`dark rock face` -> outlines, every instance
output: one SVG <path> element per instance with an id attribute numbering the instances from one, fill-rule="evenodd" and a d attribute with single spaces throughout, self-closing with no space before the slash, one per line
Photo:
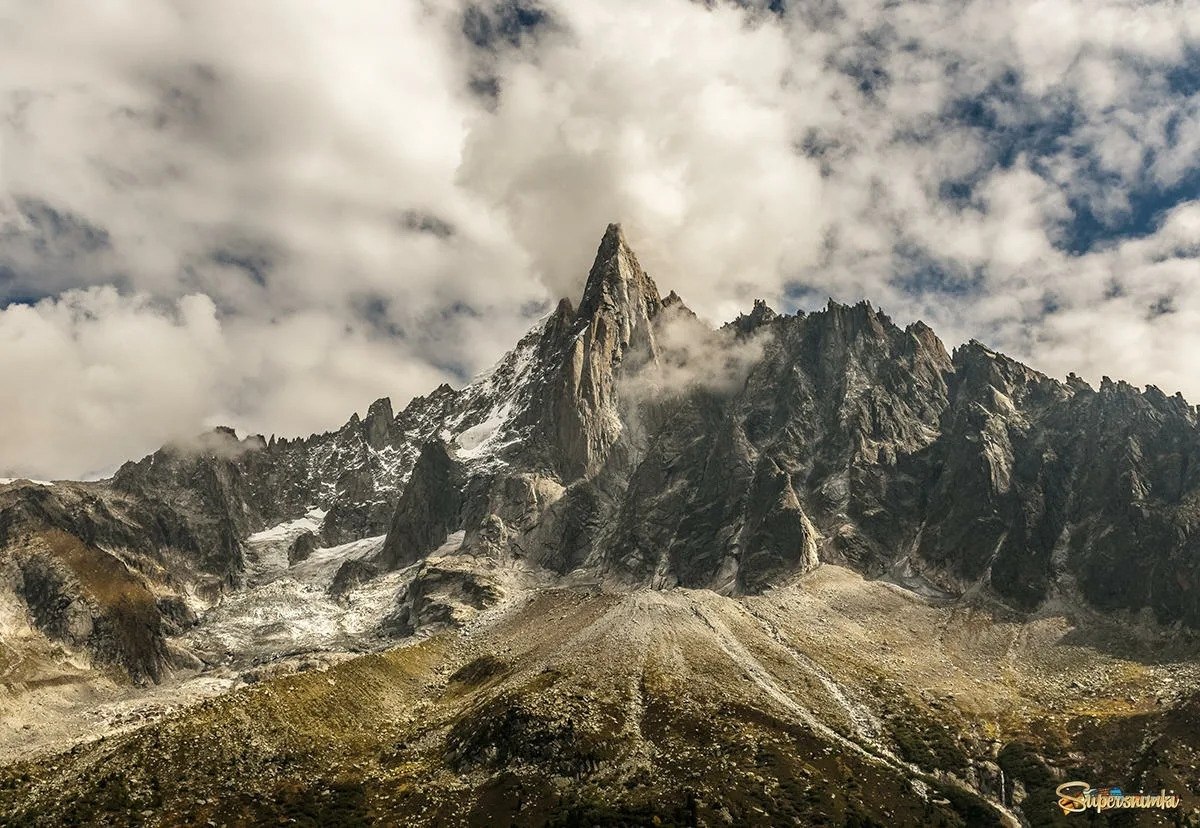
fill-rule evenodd
<path id="1" fill-rule="evenodd" d="M 381 398 L 373 403 L 368 410 L 367 416 L 363 423 L 364 439 L 368 446 L 375 449 L 382 449 L 391 444 L 395 417 L 393 413 L 391 402 L 389 398 Z"/>
<path id="2" fill-rule="evenodd" d="M 307 531 L 297 536 L 290 546 L 287 553 L 287 557 L 289 565 L 305 560 L 318 548 L 318 539 L 315 533 Z"/>
<path id="3" fill-rule="evenodd" d="M 379 568 L 370 562 L 359 560 L 351 560 L 344 563 L 338 570 L 328 590 L 330 595 L 335 598 L 342 598 L 350 591 L 376 577 L 380 574 Z"/>
<path id="4" fill-rule="evenodd" d="M 464 482 L 458 465 L 450 456 L 445 445 L 438 440 L 425 445 L 415 466 L 412 477 L 398 505 L 381 554 L 381 561 L 387 568 L 398 568 L 416 562 L 439 546 L 448 534 L 456 530 L 461 523 L 461 516 L 464 500 Z"/>
<path id="5" fill-rule="evenodd" d="M 230 584 L 234 583 L 243 566 L 240 538 L 259 528 L 260 520 L 245 503 L 249 496 L 248 483 L 234 458 L 238 452 L 256 450 L 252 446 L 244 445 L 228 430 L 219 430 L 207 435 L 198 453 L 174 448 L 163 449 L 138 463 L 125 463 L 113 478 L 111 488 L 152 509 L 154 515 L 170 515 L 172 521 L 181 524 L 179 534 L 191 539 L 201 569 L 217 575 Z"/>
<path id="6" fill-rule="evenodd" d="M 1052 580 L 1051 554 L 1063 530 L 1067 472 L 1060 457 L 1061 437 L 1033 427 L 1047 412 L 1071 399 L 1071 394 L 1060 384 L 972 342 L 956 351 L 953 402 L 944 419 L 943 434 L 935 449 L 930 475 L 941 469 L 929 485 L 927 528 L 919 541 L 919 556 L 954 572 L 968 582 L 988 577 L 999 592 L 1019 605 L 1030 609 L 1044 598 Z"/>
<path id="7" fill-rule="evenodd" d="M 161 619 L 161 625 L 165 633 L 171 635 L 178 634 L 196 625 L 198 621 L 198 617 L 181 596 L 174 595 L 158 596 L 155 601 L 155 607 Z"/>

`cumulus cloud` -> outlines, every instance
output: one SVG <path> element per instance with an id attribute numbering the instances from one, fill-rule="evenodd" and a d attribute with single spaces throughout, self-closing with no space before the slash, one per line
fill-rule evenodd
<path id="1" fill-rule="evenodd" d="M 1114 375 L 1200 398 L 1193 354 L 1200 352 L 1196 186 L 1200 181 L 1200 18 L 1192 3 L 1056 0 L 718 2 L 606 0 L 448 0 L 442 3 L 138 0 L 86 5 L 53 0 L 0 6 L 0 308 L 0 381 L 15 399 L 0 416 L 0 475 L 72 476 L 105 472 L 123 459 L 221 421 L 248 430 L 297 435 L 335 426 L 385 393 L 400 402 L 442 380 L 456 382 L 491 363 L 560 295 L 577 295 L 604 224 L 619 219 L 651 275 L 713 323 L 731 318 L 760 296 L 785 309 L 867 297 L 900 320 L 923 318 L 952 344 L 974 336 L 1054 374 Z"/>
<path id="2" fill-rule="evenodd" d="M 186 296 L 168 309 L 155 308 L 147 298 L 126 301 L 110 286 L 68 292 L 32 307 L 17 304 L 0 311 L 0 383 L 8 390 L 0 435 L 0 451 L 5 469 L 16 475 L 37 469 L 95 471 L 112 462 L 114 452 L 140 450 L 145 439 L 168 438 L 181 419 L 198 426 L 195 412 L 202 410 L 218 382 L 225 350 L 212 301 L 203 295 Z"/>
<path id="3" fill-rule="evenodd" d="M 463 183 L 493 202 L 503 205 L 513 233 L 552 293 L 573 294 L 599 228 L 618 216 L 647 269 L 662 283 L 679 287 L 689 302 L 715 318 L 735 314 L 762 289 L 778 290 L 785 265 L 813 260 L 823 243 L 822 188 L 818 164 L 795 151 L 796 131 L 786 112 L 789 94 L 783 85 L 792 59 L 783 27 L 767 23 L 751 24 L 741 8 L 678 2 L 650 4 L 619 0 L 605 3 L 561 3 L 552 8 L 560 26 L 539 39 L 534 62 L 525 50 L 509 55 L 501 67 L 505 84 L 496 109 L 477 121 L 465 144 Z"/>
<path id="4" fill-rule="evenodd" d="M 68 291 L 33 305 L 14 304 L 0 311 L 0 386 L 8 389 L 0 434 L 0 463 L 7 475 L 35 476 L 38 469 L 90 476 L 106 473 L 122 458 L 135 457 L 149 447 L 193 437 L 199 431 L 242 419 L 250 429 L 264 433 L 296 434 L 312 428 L 312 422 L 339 423 L 365 387 L 428 389 L 439 380 L 439 372 L 398 344 L 381 341 L 315 312 L 295 313 L 273 323 L 262 324 L 235 317 L 221 320 L 210 297 L 194 293 L 167 304 L 143 294 L 123 296 L 110 286 Z"/>

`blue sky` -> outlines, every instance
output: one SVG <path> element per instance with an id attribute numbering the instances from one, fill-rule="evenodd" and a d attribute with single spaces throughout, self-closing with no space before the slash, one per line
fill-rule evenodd
<path id="1" fill-rule="evenodd" d="M 577 295 L 604 225 L 619 219 L 654 278 L 716 324 L 763 297 L 783 311 L 868 298 L 901 323 L 924 318 L 950 346 L 976 337 L 1052 375 L 1115 376 L 1200 398 L 1200 3 L 1052 0 L 815 0 L 789 3 L 585 0 L 426 3 L 136 0 L 90 5 L 51 1 L 0 5 L 0 41 L 7 63 L 0 92 L 0 384 L 22 391 L 0 416 L 0 475 L 73 476 L 98 474 L 169 439 L 225 422 L 252 431 L 300 434 L 335 426 L 383 394 L 397 402 L 490 365 L 561 295 Z"/>

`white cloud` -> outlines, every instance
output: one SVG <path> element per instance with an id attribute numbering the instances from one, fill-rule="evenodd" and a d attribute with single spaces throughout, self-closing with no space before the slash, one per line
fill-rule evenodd
<path id="1" fill-rule="evenodd" d="M 67 292 L 59 300 L 46 300 L 33 307 L 14 305 L 0 312 L 0 385 L 8 389 L 0 434 L 0 463 L 10 476 L 48 470 L 94 471 L 112 463 L 116 452 L 140 450 L 144 440 L 172 437 L 174 424 L 182 420 L 195 427 L 206 400 L 216 387 L 225 355 L 212 302 L 206 296 L 189 295 L 164 312 L 144 298 L 126 302 L 110 287 Z"/>
<path id="2" fill-rule="evenodd" d="M 0 314 L 0 379 L 21 398 L 0 417 L 0 474 L 76 475 L 99 470 L 214 422 L 287 434 L 330 428 L 377 396 L 406 397 L 491 363 L 556 296 L 577 294 L 604 224 L 620 219 L 650 274 L 711 321 L 729 319 L 760 295 L 779 305 L 797 284 L 810 300 L 871 298 L 901 320 L 923 317 L 951 343 L 976 336 L 1054 373 L 1111 374 L 1200 397 L 1195 363 L 1196 203 L 1177 207 L 1157 232 L 1071 255 L 1063 245 L 1081 206 L 1100 222 L 1122 222 L 1141 187 L 1178 185 L 1195 166 L 1200 98 L 1173 86 L 1167 73 L 1200 46 L 1196 4 L 1113 0 L 891 3 L 876 0 L 795 3 L 786 15 L 680 0 L 543 0 L 544 24 L 517 36 L 513 0 L 480 3 L 474 18 L 492 20 L 496 41 L 482 49 L 462 33 L 465 0 L 439 3 L 131 0 L 85 5 L 0 3 L 0 294 L 50 298 L 35 307 L 12 306 Z M 494 76 L 498 99 L 471 90 L 486 72 Z M 952 103 L 969 114 L 947 120 Z"/>
<path id="3" fill-rule="evenodd" d="M 190 294 L 166 306 L 144 295 L 123 296 L 109 286 L 67 292 L 32 306 L 14 305 L 0 311 L 0 387 L 9 388 L 0 431 L 0 476 L 36 476 L 39 470 L 71 469 L 75 474 L 107 473 L 120 460 L 160 444 L 230 421 L 262 433 L 294 434 L 305 430 L 313 420 L 338 423 L 377 387 L 427 390 L 439 380 L 439 373 L 398 345 L 381 342 L 316 312 L 297 313 L 271 325 L 219 319 L 212 300 L 201 294 Z"/>

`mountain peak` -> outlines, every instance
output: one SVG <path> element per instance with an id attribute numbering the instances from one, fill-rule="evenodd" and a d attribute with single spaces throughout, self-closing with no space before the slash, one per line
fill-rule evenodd
<path id="1" fill-rule="evenodd" d="M 628 243 L 620 224 L 611 222 L 607 227 L 596 254 L 577 313 L 576 319 L 592 319 L 603 307 L 610 307 L 628 317 L 653 317 L 662 304 L 660 294 L 653 280 L 646 274 Z"/>
<path id="2" fill-rule="evenodd" d="M 732 328 L 740 334 L 749 334 L 761 327 L 770 323 L 780 316 L 762 299 L 755 299 L 752 311 L 748 314 L 741 314 L 735 319 L 724 327 Z"/>
<path id="3" fill-rule="evenodd" d="M 616 410 L 615 370 L 631 347 L 644 348 L 651 355 L 654 351 L 653 322 L 665 305 L 653 280 L 646 274 L 627 242 L 619 224 L 609 224 L 599 245 L 579 306 L 569 320 L 564 316 L 571 304 L 563 302 L 547 324 L 546 332 L 552 332 L 559 361 L 549 405 L 555 424 L 547 431 L 554 435 L 556 450 L 566 477 L 573 478 L 593 473 L 621 432 L 620 417 Z"/>
<path id="4" fill-rule="evenodd" d="M 390 430 L 395 417 L 390 398 L 384 397 L 372 403 L 363 422 L 366 440 L 373 448 L 380 449 L 387 444 Z"/>

